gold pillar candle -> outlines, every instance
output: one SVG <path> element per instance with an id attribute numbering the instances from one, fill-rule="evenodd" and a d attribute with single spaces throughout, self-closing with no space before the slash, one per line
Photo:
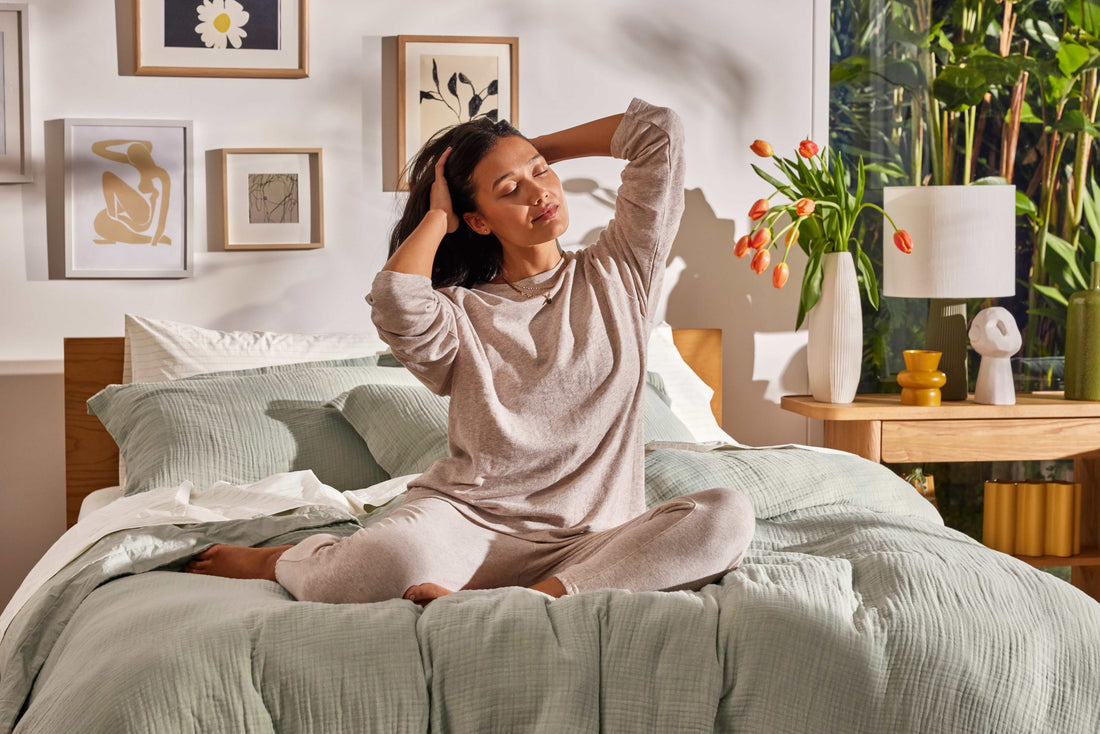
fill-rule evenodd
<path id="1" fill-rule="evenodd" d="M 1045 504 L 1046 484 L 1042 481 L 1031 480 L 1017 483 L 1016 492 L 1016 523 L 1015 554 L 1023 556 L 1042 556 L 1044 552 Z"/>
<path id="2" fill-rule="evenodd" d="M 1082 498 L 1082 486 L 1080 482 L 1074 482 L 1073 532 L 1073 555 L 1077 555 L 1081 553 Z"/>
<path id="3" fill-rule="evenodd" d="M 992 549 L 1010 554 L 1014 552 L 1016 528 L 1016 486 L 1014 482 L 994 480 L 985 483 L 983 518 L 983 543 Z"/>
<path id="4" fill-rule="evenodd" d="M 1065 557 L 1073 556 L 1074 483 L 1062 481 L 1046 482 L 1045 489 L 1046 498 L 1045 511 L 1044 554 L 1052 556 Z"/>

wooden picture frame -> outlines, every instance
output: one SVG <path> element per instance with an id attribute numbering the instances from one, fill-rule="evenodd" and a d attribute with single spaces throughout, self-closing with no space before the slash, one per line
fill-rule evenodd
<path id="1" fill-rule="evenodd" d="M 222 178 L 224 246 L 226 250 L 275 250 L 318 249 L 323 247 L 323 211 L 322 148 L 236 148 L 220 150 Z"/>
<path id="2" fill-rule="evenodd" d="M 64 170 L 65 270 L 67 278 L 184 278 L 192 276 L 193 207 L 192 122 L 185 120 L 65 119 L 63 145 Z"/>
<path id="3" fill-rule="evenodd" d="M 189 4 L 175 0 L 133 0 L 134 70 L 135 75 L 162 76 L 299 78 L 308 77 L 308 0 L 193 0 Z"/>
<path id="4" fill-rule="evenodd" d="M 398 190 L 408 189 L 404 172 L 408 164 L 426 141 L 438 130 L 476 117 L 487 116 L 518 125 L 519 73 L 518 69 L 519 43 L 516 37 L 432 36 L 397 35 L 397 152 Z"/>
<path id="5" fill-rule="evenodd" d="M 0 108 L 2 112 L 0 123 L 0 183 L 23 183 L 32 181 L 30 169 L 30 134 L 28 5 L 24 3 L 0 3 L 0 72 L 3 80 L 0 84 Z"/>

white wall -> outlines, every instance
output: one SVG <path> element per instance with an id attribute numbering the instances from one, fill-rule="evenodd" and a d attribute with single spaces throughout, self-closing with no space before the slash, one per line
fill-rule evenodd
<path id="1" fill-rule="evenodd" d="M 824 140 L 827 101 L 828 7 L 826 0 L 678 0 L 557 0 L 547 3 L 495 0 L 393 2 L 386 0 L 314 0 L 310 5 L 310 77 L 301 80 L 164 78 L 120 76 L 119 39 L 131 3 L 126 0 L 30 0 L 30 79 L 34 183 L 0 186 L 0 559 L 0 603 L 6 602 L 30 566 L 65 529 L 61 377 L 62 337 L 122 335 L 123 313 L 131 312 L 218 328 L 294 331 L 362 331 L 372 329 L 363 296 L 385 257 L 385 240 L 401 200 L 382 189 L 383 121 L 395 113 L 383 107 L 382 38 L 399 34 L 514 35 L 520 38 L 520 128 L 532 136 L 623 110 L 633 95 L 676 108 L 684 119 L 688 139 L 687 208 L 674 252 L 684 268 L 667 307 L 673 326 L 721 327 L 725 332 L 725 428 L 739 440 L 756 444 L 807 441 L 807 423 L 777 409 L 778 394 L 805 391 L 805 359 L 793 330 L 802 261 L 796 261 L 791 285 L 779 293 L 730 254 L 733 242 L 746 226 L 748 206 L 768 189 L 750 170 L 749 142 L 760 136 L 788 152 L 809 132 Z M 52 280 L 46 233 L 59 225 L 58 213 L 46 207 L 45 122 L 70 117 L 193 119 L 195 125 L 195 277 L 181 281 Z M 206 151 L 223 147 L 323 147 L 326 248 L 302 252 L 207 252 Z M 591 159 L 565 162 L 556 167 L 568 186 L 572 225 L 564 244 L 589 242 L 611 213 L 590 190 L 617 187 L 620 162 Z"/>

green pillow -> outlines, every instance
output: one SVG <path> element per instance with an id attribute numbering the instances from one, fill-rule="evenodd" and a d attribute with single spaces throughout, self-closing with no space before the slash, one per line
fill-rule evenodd
<path id="1" fill-rule="evenodd" d="M 757 518 L 770 518 L 796 510 L 819 506 L 860 507 L 884 513 L 914 516 L 942 523 L 932 505 L 906 482 L 887 467 L 852 454 L 794 446 L 761 448 L 724 446 L 715 448 L 700 444 L 683 445 L 657 444 L 647 450 L 645 469 L 646 507 L 653 507 L 675 497 L 715 487 L 724 487 L 739 490 L 752 502 Z"/>
<path id="2" fill-rule="evenodd" d="M 339 410 L 360 435 L 379 464 L 393 477 L 423 473 L 435 460 L 449 455 L 448 428 L 449 398 L 437 396 L 421 385 L 375 384 L 360 385 L 335 399 L 330 405 Z M 671 411 L 658 375 L 651 373 L 647 376 L 644 405 L 644 440 L 693 441 L 691 433 Z"/>
<path id="3" fill-rule="evenodd" d="M 358 358 L 273 366 L 201 375 L 163 383 L 138 383 L 108 386 L 88 400 L 89 412 L 97 415 L 116 441 L 127 467 L 126 495 L 190 481 L 201 488 L 222 480 L 234 483 L 250 483 L 275 473 L 311 469 L 323 483 L 340 490 L 364 488 L 389 478 L 360 439 L 329 401 L 356 385 L 374 382 L 411 385 L 418 383 L 408 370 L 378 366 L 376 357 Z"/>

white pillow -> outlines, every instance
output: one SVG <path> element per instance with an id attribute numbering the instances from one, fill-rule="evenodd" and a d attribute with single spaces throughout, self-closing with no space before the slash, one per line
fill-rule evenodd
<path id="1" fill-rule="evenodd" d="M 252 331 L 221 331 L 180 323 L 126 314 L 125 322 L 124 382 L 162 382 L 212 372 L 295 363 L 368 356 L 384 352 L 388 346 L 375 334 L 298 334 Z"/>
<path id="2" fill-rule="evenodd" d="M 710 405 L 714 392 L 691 368 L 683 359 L 673 340 L 672 327 L 663 321 L 653 327 L 650 335 L 647 352 L 647 369 L 660 374 L 670 401 L 670 407 L 674 415 L 680 419 L 699 442 L 721 441 L 737 445 L 736 441 L 725 432 L 716 421 Z"/>

